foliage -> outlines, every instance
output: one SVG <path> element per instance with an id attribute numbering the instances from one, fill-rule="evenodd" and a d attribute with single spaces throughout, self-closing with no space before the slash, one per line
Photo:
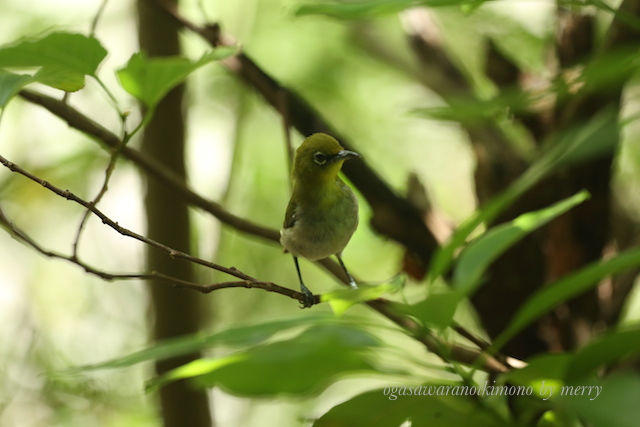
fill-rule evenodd
<path id="1" fill-rule="evenodd" d="M 143 362 L 162 360 L 203 350 L 211 354 L 146 382 L 149 393 L 174 381 L 187 380 L 201 389 L 217 387 L 234 396 L 261 398 L 281 397 L 311 399 L 352 378 L 377 378 L 388 386 L 372 386 L 317 416 L 313 426 L 399 426 L 409 422 L 411 426 L 504 425 L 561 426 L 565 425 L 632 426 L 640 417 L 640 376 L 608 372 L 640 358 L 640 332 L 637 327 L 610 329 L 581 348 L 559 354 L 546 353 L 528 358 L 524 367 L 500 372 L 482 373 L 480 357 L 474 364 L 457 359 L 454 350 L 460 341 L 449 337 L 469 299 L 490 279 L 490 266 L 514 245 L 588 200 L 590 196 L 585 189 L 537 210 L 532 210 L 497 225 L 494 221 L 533 188 L 557 172 L 614 154 L 620 129 L 619 110 L 607 107 L 594 116 L 552 133 L 536 151 L 530 164 L 505 190 L 470 215 L 432 257 L 424 290 L 399 292 L 407 279 L 400 275 L 379 285 L 364 285 L 357 291 L 339 289 L 321 295 L 334 309 L 335 315 L 301 315 L 242 326 L 222 327 L 215 333 L 205 332 L 168 341 L 117 358 L 55 373 L 62 378 L 107 369 L 120 369 Z M 55 32 L 0 48 L 0 108 L 4 108 L 25 86 L 38 83 L 71 93 L 83 89 L 86 77 L 94 78 L 108 52 L 96 38 L 64 32 Z M 640 267 L 640 249 L 632 248 L 591 263 L 547 283 L 531 295 L 491 344 L 475 350 L 497 355 L 505 343 L 549 311 L 597 286 L 603 279 Z M 216 48 L 196 60 L 185 58 L 149 58 L 138 52 L 116 73 L 122 88 L 146 106 L 149 111 L 132 133 L 143 128 L 164 96 L 204 65 L 237 55 L 236 48 Z M 377 1 L 329 2 L 300 5 L 296 15 L 325 15 L 345 20 L 366 19 L 418 6 L 456 6 L 471 14 L 483 1 Z M 475 99 L 423 111 L 431 118 L 468 123 L 502 120 L 507 112 L 527 111 L 533 101 L 519 93 L 514 97 Z M 410 336 L 419 340 L 432 334 L 442 337 L 441 363 L 413 365 L 423 357 L 395 347 L 395 343 Z M 356 307 L 383 297 L 394 300 L 391 311 L 404 319 L 393 326 L 348 315 Z M 612 75 L 598 58 L 581 77 L 590 92 L 619 81 L 623 74 Z M 636 58 L 617 51 L 616 58 L 634 70 Z M 108 97 L 111 91 L 99 80 Z"/>

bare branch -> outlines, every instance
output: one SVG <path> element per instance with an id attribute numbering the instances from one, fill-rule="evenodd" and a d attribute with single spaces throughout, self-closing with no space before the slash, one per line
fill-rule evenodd
<path id="1" fill-rule="evenodd" d="M 92 206 L 96 206 L 102 198 L 106 192 L 108 188 L 108 184 L 111 176 L 116 164 L 119 150 L 116 150 L 112 155 L 109 163 L 105 172 L 105 177 L 101 188 L 97 195 L 90 203 Z M 78 227 L 74 241 L 72 246 L 73 256 L 77 258 L 78 251 L 78 247 L 82 232 L 91 213 L 91 211 L 87 209 L 84 214 Z"/>
<path id="2" fill-rule="evenodd" d="M 206 285 L 195 284 L 195 285 L 174 283 L 176 287 L 183 288 L 192 289 L 206 294 L 220 289 L 233 288 L 262 289 L 266 291 L 281 294 L 297 300 L 303 303 L 304 301 L 305 295 L 300 292 L 270 282 L 243 280 L 245 281 L 234 281 L 217 283 Z M 314 295 L 314 304 L 319 304 L 321 301 L 321 295 Z"/>
<path id="3" fill-rule="evenodd" d="M 92 21 L 90 29 L 90 35 L 94 37 L 97 28 L 98 22 L 100 19 L 103 13 L 105 8 L 108 1 L 109 0 L 103 0 L 97 12 Z"/>
<path id="4" fill-rule="evenodd" d="M 41 179 L 8 160 L 0 155 L 0 163 L 12 171 L 20 174 L 38 183 L 49 190 L 62 197 L 77 203 L 84 207 L 101 219 L 103 223 L 110 227 L 122 235 L 130 237 L 157 248 L 167 253 L 173 258 L 184 259 L 225 273 L 243 280 L 247 280 L 256 281 L 257 279 L 243 273 L 233 267 L 229 268 L 201 259 L 171 248 L 153 240 L 122 227 L 109 218 L 92 204 L 80 198 L 68 190 L 63 190 Z"/>
<path id="5" fill-rule="evenodd" d="M 157 272 L 141 273 L 111 273 L 100 270 L 80 260 L 76 254 L 66 255 L 48 250 L 43 247 L 11 221 L 0 207 L 0 225 L 4 226 L 12 237 L 32 248 L 46 257 L 68 261 L 80 267 L 86 272 L 107 281 L 122 280 L 147 280 L 154 279 L 162 281 L 175 287 L 193 290 L 206 294 L 220 289 L 231 288 L 255 288 L 280 294 L 304 303 L 306 296 L 300 292 L 269 282 L 260 281 L 233 269 L 235 273 L 243 275 L 249 279 L 238 281 L 224 282 L 204 285 L 187 281 Z M 321 295 L 314 295 L 314 304 L 319 304 L 321 300 Z M 188 260 L 195 262 L 192 258 Z"/>
<path id="6" fill-rule="evenodd" d="M 102 198 L 108 189 L 108 185 L 121 153 L 126 144 L 130 138 L 131 134 L 127 134 L 112 150 L 111 157 L 106 169 L 103 183 L 101 188 L 95 198 L 89 203 L 93 206 L 96 206 Z M 90 210 L 86 210 L 79 225 L 73 245 L 73 256 L 77 257 L 79 241 L 83 230 L 89 217 L 91 212 Z"/>

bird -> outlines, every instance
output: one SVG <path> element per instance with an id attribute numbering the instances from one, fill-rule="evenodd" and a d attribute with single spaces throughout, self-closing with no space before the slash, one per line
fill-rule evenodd
<path id="1" fill-rule="evenodd" d="M 306 138 L 296 151 L 291 174 L 293 185 L 293 192 L 287 208 L 282 228 L 280 232 L 280 241 L 285 251 L 292 255 L 298 275 L 301 291 L 305 296 L 302 308 L 312 307 L 315 300 L 313 293 L 304 285 L 297 257 L 303 257 L 313 261 L 330 257 L 335 255 L 348 278 L 351 288 L 357 288 L 356 282 L 348 271 L 342 259 L 342 252 L 350 240 L 358 225 L 358 202 L 356 196 L 349 186 L 338 176 L 344 161 L 361 157 L 358 153 L 344 149 L 336 139 L 324 133 L 315 133 Z"/>

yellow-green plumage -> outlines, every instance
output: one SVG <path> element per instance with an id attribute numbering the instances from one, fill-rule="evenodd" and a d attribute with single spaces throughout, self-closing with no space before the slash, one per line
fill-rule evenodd
<path id="1" fill-rule="evenodd" d="M 280 241 L 285 249 L 293 255 L 297 265 L 297 257 L 301 256 L 312 260 L 316 260 L 336 255 L 343 266 L 340 256 L 358 225 L 358 205 L 356 197 L 350 188 L 342 181 L 338 175 L 344 161 L 351 158 L 360 157 L 357 153 L 345 150 L 335 139 L 325 134 L 320 133 L 309 136 L 296 151 L 292 176 L 294 188 L 292 197 L 287 208 Z M 300 276 L 301 288 L 305 291 L 305 287 Z M 346 272 L 354 286 L 353 279 Z"/>

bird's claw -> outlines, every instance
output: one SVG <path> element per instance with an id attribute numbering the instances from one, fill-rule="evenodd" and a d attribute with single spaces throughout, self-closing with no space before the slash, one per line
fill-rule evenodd
<path id="1" fill-rule="evenodd" d="M 304 301 L 302 301 L 302 305 L 300 307 L 301 309 L 308 308 L 314 305 L 315 305 L 316 301 L 315 302 L 315 297 L 311 291 L 307 288 L 302 286 L 301 291 L 304 296 Z"/>

